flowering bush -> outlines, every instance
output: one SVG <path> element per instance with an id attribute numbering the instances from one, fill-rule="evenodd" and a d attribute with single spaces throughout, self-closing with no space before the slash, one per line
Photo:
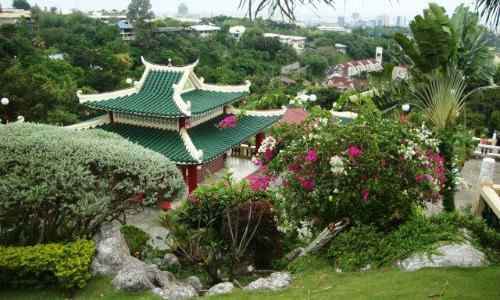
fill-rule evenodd
<path id="1" fill-rule="evenodd" d="M 374 117 L 366 119 L 362 117 L 348 125 L 343 126 L 327 120 L 328 112 L 321 111 L 306 123 L 300 135 L 295 137 L 287 136 L 286 145 L 268 167 L 274 176 L 281 176 L 284 182 L 280 192 L 283 196 L 278 203 L 290 220 L 314 220 L 316 224 L 325 224 L 348 216 L 355 222 L 374 225 L 385 228 L 398 224 L 407 218 L 413 207 L 426 201 L 439 201 L 445 179 L 444 174 L 443 160 L 437 148 L 438 142 L 425 127 L 412 129 L 390 120 Z"/>
<path id="2" fill-rule="evenodd" d="M 236 127 L 237 123 L 237 117 L 234 115 L 229 115 L 225 117 L 218 123 L 218 128 L 222 129 L 227 128 L 232 128 Z"/>

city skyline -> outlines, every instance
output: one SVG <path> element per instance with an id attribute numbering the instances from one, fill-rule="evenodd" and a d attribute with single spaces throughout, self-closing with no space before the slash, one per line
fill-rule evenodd
<path id="1" fill-rule="evenodd" d="M 359 14 L 359 18 L 363 20 L 374 19 L 383 15 L 387 15 L 397 19 L 398 16 L 411 18 L 418 14 L 421 14 L 423 9 L 427 7 L 429 2 L 434 2 L 445 7 L 447 12 L 451 14 L 456 7 L 464 3 L 469 5 L 473 5 L 474 1 L 468 0 L 437 0 L 433 1 L 385 0 L 352 0 L 348 1 L 337 1 L 334 8 L 325 5 L 321 5 L 316 9 L 310 6 L 297 8 L 297 15 L 298 19 L 306 21 L 314 20 L 320 22 L 327 22 L 336 21 L 338 16 L 344 16 L 349 20 L 354 13 Z M 154 12 L 159 16 L 171 15 L 175 13 L 179 4 L 184 3 L 189 7 L 190 13 L 202 16 L 226 15 L 239 16 L 243 16 L 245 12 L 242 10 L 238 10 L 238 0 L 218 0 L 214 1 L 198 0 L 176 0 L 172 1 L 162 0 L 151 0 Z M 109 0 L 105 2 L 97 0 L 36 0 L 34 1 L 29 1 L 32 5 L 36 4 L 43 8 L 57 7 L 63 11 L 68 11 L 75 9 L 85 11 L 105 9 L 107 10 L 114 9 L 126 9 L 130 1 L 126 0 Z M 12 0 L 0 0 L 2 7 L 10 7 Z"/>

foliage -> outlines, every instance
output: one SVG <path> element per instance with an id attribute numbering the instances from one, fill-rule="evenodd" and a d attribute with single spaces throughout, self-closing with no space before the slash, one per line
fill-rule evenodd
<path id="1" fill-rule="evenodd" d="M 246 184 L 238 185 L 234 184 L 227 177 L 224 182 L 220 182 L 212 186 L 200 186 L 185 204 L 180 208 L 172 212 L 168 217 L 168 226 L 174 237 L 174 247 L 181 255 L 182 259 L 191 264 L 197 264 L 206 270 L 213 282 L 220 282 L 223 275 L 233 278 L 242 272 L 246 272 L 245 267 L 250 264 L 259 267 L 269 267 L 272 259 L 280 255 L 280 238 L 275 220 L 275 212 L 267 194 L 262 192 L 253 192 Z"/>
<path id="2" fill-rule="evenodd" d="M 128 7 L 127 19 L 132 21 L 133 24 L 137 26 L 143 26 L 146 21 L 153 18 L 155 14 L 151 11 L 152 7 L 150 0 L 131 0 L 131 1 Z"/>
<path id="3" fill-rule="evenodd" d="M 483 220 L 467 215 L 461 215 L 457 213 L 448 214 L 444 213 L 433 217 L 427 218 L 421 215 L 416 214 L 404 224 L 390 232 L 381 232 L 372 226 L 366 225 L 353 227 L 348 232 L 344 233 L 337 238 L 328 251 L 328 257 L 336 266 L 344 271 L 358 270 L 369 265 L 376 268 L 392 266 L 397 260 L 404 259 L 417 252 L 432 252 L 443 242 L 460 242 L 467 238 L 461 229 L 465 228 L 472 233 L 473 242 L 480 246 L 487 253 L 490 260 L 494 262 L 498 260 L 500 238 L 500 234 L 487 226 Z"/>
<path id="4" fill-rule="evenodd" d="M 91 278 L 90 267 L 95 251 L 95 245 L 93 241 L 80 240 L 66 244 L 41 244 L 33 246 L 17 247 L 4 247 L 0 246 L 0 286 L 4 288 L 10 286 L 21 287 L 24 289 L 28 286 L 51 286 L 56 285 L 66 289 L 83 288 Z"/>
<path id="5" fill-rule="evenodd" d="M 281 16 L 291 21 L 295 20 L 295 10 L 298 5 L 303 5 L 308 4 L 314 6 L 323 3 L 329 5 L 333 5 L 336 0 L 239 0 L 239 9 L 246 7 L 247 11 L 246 15 L 250 20 L 255 19 L 265 10 L 269 10 L 271 17 L 277 10 L 281 15 Z"/>
<path id="6" fill-rule="evenodd" d="M 123 225 L 120 229 L 129 248 L 130 254 L 138 258 L 141 258 L 143 253 L 147 246 L 147 243 L 150 237 L 146 232 L 139 228 L 131 225 Z"/>
<path id="7" fill-rule="evenodd" d="M 369 225 L 356 226 L 352 228 L 347 232 L 340 235 L 331 246 L 328 252 L 328 257 L 336 266 L 344 271 L 356 271 L 369 265 L 375 268 L 390 266 L 398 260 L 404 259 L 417 252 L 432 251 L 437 247 L 439 242 L 449 241 L 459 241 L 462 239 L 457 226 L 449 221 L 446 216 L 428 219 L 423 216 L 416 215 L 393 231 L 388 233 L 379 231 L 374 227 Z M 363 248 L 363 252 L 358 250 Z"/>
<path id="8" fill-rule="evenodd" d="M 31 5 L 25 0 L 13 0 L 12 5 L 13 8 L 18 9 L 29 10 L 31 9 Z"/>
<path id="9" fill-rule="evenodd" d="M 295 227 L 299 221 L 312 221 L 317 224 L 324 225 L 346 217 L 351 218 L 354 223 L 371 224 L 383 229 L 391 228 L 407 219 L 413 207 L 427 201 L 438 201 L 444 180 L 443 161 L 437 149 L 438 142 L 426 128 L 412 129 L 374 114 L 363 115 L 350 124 L 342 125 L 329 120 L 329 112 L 321 111 L 319 118 L 316 114 L 304 125 L 302 130 L 296 130 L 297 136 L 283 135 L 291 140 L 281 140 L 282 136 L 276 136 L 285 146 L 271 164 L 270 169 L 283 177 L 284 187 L 280 190 L 279 207 L 284 210 L 287 222 L 295 223 Z"/>
<path id="10" fill-rule="evenodd" d="M 466 97 L 465 93 L 466 89 L 466 83 L 462 78 L 462 74 L 458 71 L 450 70 L 447 75 L 438 75 L 432 78 L 429 82 L 416 87 L 413 91 L 414 96 L 416 99 L 416 104 L 422 111 L 426 118 L 436 130 L 444 130 L 454 128 L 460 115 L 464 111 Z"/>
<path id="11" fill-rule="evenodd" d="M 481 16 L 486 17 L 487 20 L 490 20 L 493 25 L 498 25 L 500 21 L 500 1 L 498 0 L 477 0 L 476 3 L 477 7 L 481 12 Z"/>
<path id="12" fill-rule="evenodd" d="M 161 155 L 135 145 L 115 135 L 98 130 L 77 132 L 67 129 L 26 123 L 0 126 L 0 201 L 2 209 L 0 213 L 0 244 L 10 244 L 27 245 L 38 243 L 70 241 L 79 238 L 90 238 L 98 229 L 102 223 L 117 219 L 139 207 L 141 202 L 145 204 L 154 204 L 159 199 L 174 199 L 183 195 L 185 190 L 183 179 L 175 165 Z M 20 215 L 25 217 L 22 223 L 17 222 Z"/>
<path id="13" fill-rule="evenodd" d="M 451 59 L 456 53 L 457 36 L 456 31 L 446 13 L 444 8 L 434 3 L 430 3 L 428 9 L 424 10 L 423 16 L 417 15 L 410 25 L 414 40 L 411 40 L 401 33 L 396 33 L 395 38 L 406 54 L 414 64 L 416 68 L 424 73 L 428 73 L 435 69 L 442 68 L 446 69 Z"/>

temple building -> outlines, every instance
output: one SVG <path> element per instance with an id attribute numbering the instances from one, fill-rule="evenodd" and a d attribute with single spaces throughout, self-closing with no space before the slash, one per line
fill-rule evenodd
<path id="1" fill-rule="evenodd" d="M 119 135 L 133 142 L 160 153 L 176 163 L 182 173 L 189 188 L 189 193 L 193 191 L 206 175 L 224 168 L 225 161 L 232 149 L 255 136 L 255 149 L 258 149 L 264 138 L 264 131 L 282 118 L 287 109 L 268 111 L 240 111 L 231 106 L 249 94 L 250 82 L 240 86 L 223 86 L 207 84 L 193 72 L 197 63 L 181 67 L 169 65 L 158 65 L 150 63 L 141 58 L 145 68 L 142 78 L 133 84 L 131 88 L 114 92 L 90 95 L 83 95 L 79 90 L 78 97 L 80 102 L 89 108 L 107 113 L 98 118 L 72 126 L 77 129 L 99 128 Z"/>

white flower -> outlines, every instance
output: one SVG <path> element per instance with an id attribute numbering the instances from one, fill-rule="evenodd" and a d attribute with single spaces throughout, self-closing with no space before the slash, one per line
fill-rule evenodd
<path id="1" fill-rule="evenodd" d="M 345 174 L 345 172 L 344 161 L 342 157 L 338 156 L 332 156 L 330 160 L 331 172 L 336 175 L 340 175 Z"/>
<path id="2" fill-rule="evenodd" d="M 276 147 L 276 143 L 277 143 L 275 138 L 271 136 L 268 136 L 263 140 L 261 145 L 258 150 L 259 153 L 265 153 L 267 149 L 272 151 Z"/>
<path id="3" fill-rule="evenodd" d="M 311 221 L 301 221 L 300 224 L 300 226 L 297 230 L 299 240 L 303 242 L 308 242 L 312 239 L 313 235 L 312 230 L 313 225 Z"/>

